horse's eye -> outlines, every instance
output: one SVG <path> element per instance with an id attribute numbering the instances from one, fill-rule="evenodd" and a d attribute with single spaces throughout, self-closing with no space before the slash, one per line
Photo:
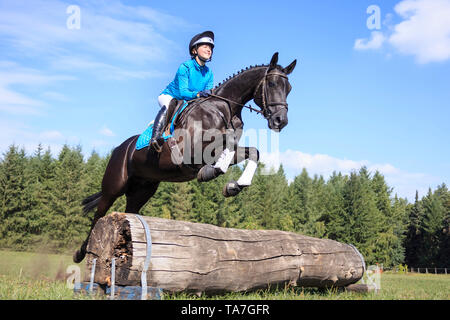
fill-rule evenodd
<path id="1" fill-rule="evenodd" d="M 275 87 L 275 83 L 274 83 L 270 81 L 268 83 L 269 87 Z"/>

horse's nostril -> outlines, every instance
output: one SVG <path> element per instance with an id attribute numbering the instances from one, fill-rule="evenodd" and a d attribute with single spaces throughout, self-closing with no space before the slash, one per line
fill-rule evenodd
<path id="1" fill-rule="evenodd" d="M 274 120 L 274 124 L 278 126 L 282 122 L 282 118 L 279 116 L 277 116 Z"/>

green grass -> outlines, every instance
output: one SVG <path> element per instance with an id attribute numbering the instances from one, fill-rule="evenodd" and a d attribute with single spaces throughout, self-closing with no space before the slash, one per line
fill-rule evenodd
<path id="1" fill-rule="evenodd" d="M 275 288 L 246 293 L 230 293 L 222 295 L 197 297 L 196 295 L 183 293 L 175 294 L 165 294 L 163 299 L 207 299 L 262 300 L 266 299 L 279 300 L 373 300 L 430 300 L 435 299 L 450 300 L 450 275 L 418 274 L 401 274 L 383 273 L 380 280 L 381 288 L 380 292 L 364 294 L 346 292 L 338 289 L 290 288 Z M 0 251 L 0 299 L 21 300 L 57 300 L 80 299 L 92 299 L 91 297 L 82 295 L 74 295 L 72 289 L 67 288 L 65 279 L 67 267 L 74 264 L 70 255 L 41 254 L 20 252 Z M 84 269 L 83 263 L 79 265 L 82 273 Z"/>
<path id="2" fill-rule="evenodd" d="M 255 292 L 247 293 L 231 293 L 219 296 L 199 297 L 195 295 L 182 293 L 168 296 L 166 295 L 165 299 L 233 299 L 237 300 L 244 299 L 260 300 L 261 299 L 276 300 L 280 299 L 285 300 L 385 300 L 450 300 L 450 275 L 418 274 L 395 274 L 383 273 L 380 280 L 381 290 L 377 293 L 373 292 L 369 293 L 361 293 L 347 292 L 341 289 L 336 288 L 324 289 L 295 287 L 296 288 L 284 288 L 260 290 Z"/>
<path id="3" fill-rule="evenodd" d="M 0 251 L 0 300 L 57 300 L 80 299 L 92 299 L 91 297 L 85 296 L 74 296 L 73 290 L 68 288 L 66 284 L 66 271 L 68 266 L 74 265 L 71 256 L 67 255 L 46 254 L 23 252 Z M 82 273 L 84 269 L 83 263 L 79 265 Z"/>

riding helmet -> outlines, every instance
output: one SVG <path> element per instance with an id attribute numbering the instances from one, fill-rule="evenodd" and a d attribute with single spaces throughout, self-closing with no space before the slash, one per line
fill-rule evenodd
<path id="1" fill-rule="evenodd" d="M 214 33 L 211 31 L 206 31 L 201 33 L 194 36 L 191 40 L 189 44 L 189 53 L 192 57 L 192 49 L 198 45 L 205 44 L 210 44 L 213 50 L 214 46 Z"/>

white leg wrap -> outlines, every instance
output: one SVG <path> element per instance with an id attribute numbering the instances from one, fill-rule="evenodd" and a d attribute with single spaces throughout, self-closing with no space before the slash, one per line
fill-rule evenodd
<path id="1" fill-rule="evenodd" d="M 226 173 L 227 170 L 230 165 L 230 164 L 233 159 L 235 152 L 236 151 L 230 151 L 229 149 L 225 149 L 222 153 L 214 166 L 216 168 L 220 168 L 220 170 L 224 173 Z"/>
<path id="2" fill-rule="evenodd" d="M 251 160 L 249 160 L 241 176 L 237 181 L 238 185 L 243 186 L 247 186 L 251 185 L 251 182 L 253 177 L 255 173 L 257 168 L 257 164 L 255 161 Z"/>

